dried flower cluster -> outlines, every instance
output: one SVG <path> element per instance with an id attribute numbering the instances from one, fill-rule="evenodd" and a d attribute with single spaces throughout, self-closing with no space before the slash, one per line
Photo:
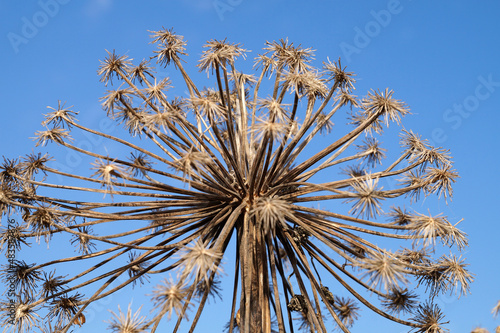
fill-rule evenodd
<path id="1" fill-rule="evenodd" d="M 238 72 L 236 58 L 245 58 L 247 52 L 241 45 L 213 39 L 207 43 L 197 67 L 213 79 L 213 87 L 200 89 L 186 72 L 182 58 L 187 56 L 184 38 L 166 29 L 152 32 L 156 56 L 134 65 L 131 59 L 109 52 L 97 72 L 106 85 L 118 81 L 118 88 L 108 91 L 101 101 L 106 114 L 127 129 L 129 136 L 113 136 L 79 124 L 76 112 L 60 104 L 45 116 L 44 129 L 36 133 L 37 147 L 53 142 L 90 160 L 88 175 L 78 175 L 51 167 L 51 156 L 41 152 L 16 159 L 5 158 L 0 170 L 0 202 L 2 215 L 21 214 L 23 221 L 14 231 L 2 230 L 0 243 L 5 251 L 8 238 L 19 250 L 32 239 L 49 243 L 67 234 L 78 256 L 61 253 L 58 259 L 43 263 L 15 262 L 15 267 L 2 275 L 15 274 L 17 298 L 15 325 L 10 325 L 6 303 L 3 307 L 3 326 L 19 332 L 32 331 L 33 326 L 49 332 L 67 332 L 75 324 L 84 325 L 86 306 L 117 291 L 161 277 L 161 283 L 152 288 L 153 313 L 149 319 L 131 311 L 114 313 L 109 328 L 114 332 L 155 332 L 161 320 L 176 318 L 175 333 L 185 320 L 193 331 L 209 298 L 220 295 L 222 265 L 229 252 L 236 256 L 228 332 L 293 332 L 297 327 L 312 332 L 330 332 L 333 326 L 346 333 L 364 309 L 409 327 L 414 332 L 445 332 L 443 314 L 432 299 L 440 293 L 456 291 L 458 295 L 466 294 L 473 279 L 461 255 L 435 255 L 436 244 L 463 249 L 467 244 L 466 235 L 443 215 L 423 214 L 399 206 L 433 194 L 448 200 L 457 177 L 448 150 L 434 147 L 409 130 L 401 129 L 401 152 L 388 154 L 377 139 L 389 125 L 400 125 L 409 108 L 388 89 L 370 91 L 362 99 L 354 95 L 355 77 L 337 62 L 326 61 L 320 69 L 313 66 L 313 50 L 283 40 L 268 43 L 255 62 L 256 76 Z M 158 79 L 149 62 L 154 59 L 163 66 L 173 65 L 180 73 L 187 88 L 185 97 L 169 97 L 174 84 L 169 78 Z M 118 148 L 113 156 L 85 149 L 72 142 L 71 131 L 82 131 Z M 387 237 L 400 242 L 400 248 L 392 252 L 379 246 Z M 64 262 L 78 262 L 79 272 L 73 277 L 66 276 Z M 347 112 L 348 131 L 332 123 L 335 115 L 342 123 L 341 108 Z M 416 298 L 423 285 L 429 294 L 420 301 Z"/>

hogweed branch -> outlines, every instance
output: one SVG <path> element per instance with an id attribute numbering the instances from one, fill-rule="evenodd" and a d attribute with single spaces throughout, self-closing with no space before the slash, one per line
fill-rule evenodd
<path id="1" fill-rule="evenodd" d="M 283 40 L 268 43 L 255 59 L 253 75 L 238 72 L 236 58 L 245 58 L 247 51 L 238 44 L 214 40 L 208 41 L 197 67 L 212 78 L 213 88 L 202 88 L 194 83 L 184 66 L 186 41 L 169 29 L 151 32 L 157 48 L 152 58 L 133 65 L 130 58 L 109 52 L 97 71 L 105 85 L 118 81 L 118 88 L 108 91 L 101 101 L 106 114 L 129 131 L 127 140 L 86 127 L 76 120 L 77 112 L 60 104 L 45 115 L 44 130 L 36 133 L 37 147 L 52 143 L 72 150 L 91 160 L 86 176 L 69 173 L 50 167 L 51 156 L 36 152 L 17 159 L 3 159 L 0 198 L 2 215 L 21 214 L 24 222 L 11 231 L 3 230 L 2 245 L 14 241 L 18 251 L 32 240 L 50 242 L 66 235 L 81 254 L 40 263 L 17 261 L 13 270 L 16 277 L 15 326 L 9 325 L 8 304 L 4 303 L 3 326 L 25 333 L 38 326 L 43 332 L 66 332 L 76 325 L 85 325 L 85 310 L 90 304 L 123 289 L 146 283 L 154 276 L 165 277 L 150 293 L 154 308 L 150 318 L 129 311 L 114 313 L 108 327 L 115 332 L 155 332 L 161 320 L 174 320 L 176 333 L 183 321 L 193 332 L 209 299 L 219 295 L 223 259 L 235 256 L 231 310 L 226 328 L 228 332 L 293 332 L 300 328 L 307 332 L 330 332 L 333 326 L 346 333 L 364 307 L 415 332 L 443 332 L 444 315 L 432 300 L 440 293 L 453 291 L 465 295 L 473 279 L 461 254 L 436 256 L 433 249 L 438 243 L 461 250 L 467 245 L 466 235 L 444 216 L 419 213 L 394 204 L 401 202 L 411 203 L 431 194 L 446 200 L 452 196 L 452 186 L 459 174 L 454 170 L 448 150 L 432 147 L 411 130 L 401 129 L 401 153 L 389 159 L 377 139 L 388 125 L 399 126 L 410 109 L 388 89 L 369 91 L 363 99 L 353 95 L 355 78 L 340 62 L 325 61 L 320 68 L 313 67 L 313 50 Z M 88 132 L 131 153 L 127 156 L 102 154 L 76 146 L 70 135 L 72 131 Z M 189 97 L 169 97 L 172 86 L 170 79 L 156 79 L 150 60 L 180 71 Z M 352 126 L 345 134 L 336 129 L 332 120 L 343 112 Z M 399 242 L 401 247 L 392 251 L 377 246 L 386 237 Z M 64 274 L 65 262 L 78 262 L 79 272 L 71 278 Z M 379 185 L 388 178 L 392 189 Z M 416 292 L 427 293 L 418 302 Z M 335 212 L 321 207 L 339 207 Z M 85 296 L 82 290 L 93 290 Z"/>

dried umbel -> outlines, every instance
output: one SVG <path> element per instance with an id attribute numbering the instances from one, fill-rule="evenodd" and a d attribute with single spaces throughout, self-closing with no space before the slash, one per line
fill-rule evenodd
<path id="1" fill-rule="evenodd" d="M 420 332 L 442 332 L 442 312 L 432 302 L 437 293 L 453 291 L 465 295 L 473 279 L 462 256 L 454 254 L 433 258 L 434 248 L 440 244 L 460 250 L 467 245 L 466 235 L 443 215 L 416 212 L 403 205 L 433 194 L 449 201 L 457 175 L 448 151 L 434 147 L 411 131 L 402 128 L 400 152 L 383 148 L 380 137 L 387 126 L 399 126 L 410 109 L 388 89 L 369 91 L 362 99 L 354 95 L 355 78 L 338 60 L 314 67 L 313 50 L 284 40 L 266 43 L 263 54 L 257 55 L 253 74 L 238 71 L 239 63 L 248 53 L 241 45 L 217 40 L 207 42 L 197 68 L 207 74 L 213 85 L 207 89 L 197 85 L 185 69 L 186 41 L 171 30 L 152 31 L 156 62 L 180 71 L 180 81 L 157 76 L 147 59 L 135 64 L 129 58 L 110 51 L 97 71 L 108 90 L 101 101 L 106 115 L 125 128 L 124 133 L 112 135 L 77 122 L 77 113 L 61 103 L 45 115 L 44 129 L 35 133 L 40 152 L 18 159 L 5 159 L 0 168 L 0 208 L 3 215 L 22 214 L 24 221 L 13 229 L 1 229 L 0 245 L 6 251 L 9 238 L 17 251 L 31 239 L 51 242 L 63 237 L 77 253 L 54 253 L 58 258 L 45 263 L 16 262 L 13 272 L 18 278 L 15 291 L 24 297 L 19 304 L 28 308 L 10 328 L 14 331 L 27 323 L 44 331 L 54 326 L 66 333 L 74 324 L 85 325 L 85 312 L 89 304 L 122 289 L 133 288 L 139 282 L 142 290 L 152 283 L 153 315 L 148 319 L 131 312 L 115 314 L 109 325 L 113 331 L 155 332 L 162 319 L 177 319 L 171 331 L 178 332 L 182 324 L 194 330 L 209 298 L 220 295 L 221 281 L 234 279 L 227 332 L 287 332 L 297 325 L 310 331 L 327 332 L 332 325 L 347 333 L 364 308 Z M 43 147 L 50 142 L 73 152 L 89 165 L 86 172 L 68 172 L 58 167 Z M 70 135 L 82 132 L 114 150 L 92 149 L 79 144 Z M 428 303 L 418 306 L 415 289 L 420 283 L 428 287 Z M 229 253 L 236 258 L 234 272 L 221 273 Z M 393 251 L 379 247 L 385 237 L 400 242 Z M 78 271 L 69 278 L 66 269 L 68 262 L 76 263 Z M 31 314 L 34 308 L 48 310 L 45 317 Z M 177 88 L 185 91 L 184 96 L 174 96 Z M 8 279 L 8 266 L 2 278 Z"/>

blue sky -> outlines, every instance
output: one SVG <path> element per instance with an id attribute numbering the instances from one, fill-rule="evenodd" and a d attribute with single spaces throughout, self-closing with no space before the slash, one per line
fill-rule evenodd
<path id="1" fill-rule="evenodd" d="M 500 323 L 500 318 L 493 320 L 490 311 L 500 297 L 500 262 L 499 249 L 500 223 L 495 210 L 499 205 L 498 153 L 500 110 L 500 20 L 500 1 L 475 2 L 462 0 L 437 2 L 408 0 L 358 1 L 211 0 L 162 1 L 98 0 L 77 1 L 73 0 L 10 1 L 2 0 L 0 4 L 0 60 L 2 64 L 1 91 L 0 155 L 15 157 L 31 152 L 35 144 L 29 138 L 38 130 L 47 106 L 57 106 L 57 100 L 65 101 L 80 112 L 79 119 L 87 124 L 98 126 L 105 117 L 98 100 L 106 91 L 96 74 L 100 59 L 104 58 L 106 48 L 139 60 L 151 56 L 148 30 L 172 27 L 188 41 L 188 65 L 195 77 L 204 78 L 204 74 L 197 74 L 194 65 L 201 53 L 203 43 L 210 39 L 224 39 L 241 43 L 252 52 L 249 59 L 259 53 L 265 42 L 284 38 L 315 50 L 318 65 L 328 57 L 334 61 L 340 56 L 344 64 L 358 75 L 357 94 L 362 95 L 371 88 L 379 89 L 392 88 L 396 93 L 396 97 L 408 102 L 413 114 L 405 119 L 404 124 L 439 146 L 450 149 L 461 177 L 454 187 L 454 197 L 449 206 L 439 206 L 445 213 L 456 220 L 464 218 L 461 227 L 469 236 L 470 247 L 464 251 L 475 277 L 470 296 L 460 298 L 443 296 L 438 301 L 451 323 L 447 326 L 453 332 L 467 332 L 480 325 L 492 330 Z M 359 322 L 353 327 L 352 332 L 407 332 L 405 327 L 390 324 L 364 310 Z M 202 319 L 200 331 L 218 332 L 230 313 L 219 310 L 219 302 Z M 84 332 L 105 325 L 100 321 L 109 317 L 104 310 L 108 305 L 104 303 L 92 310 L 95 314 Z M 118 302 L 124 310 L 132 295 L 121 293 L 108 303 L 114 311 Z M 140 295 L 152 292 L 148 287 L 134 290 L 134 309 L 145 300 Z"/>

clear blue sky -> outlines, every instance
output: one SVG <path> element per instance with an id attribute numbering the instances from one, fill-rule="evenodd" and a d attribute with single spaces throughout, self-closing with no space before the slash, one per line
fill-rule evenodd
<path id="1" fill-rule="evenodd" d="M 405 119 L 405 126 L 432 140 L 438 146 L 449 148 L 461 177 L 454 188 L 454 196 L 450 206 L 441 209 L 453 219 L 465 218 L 461 228 L 469 235 L 470 246 L 465 252 L 472 272 L 476 274 L 470 295 L 457 300 L 453 297 L 441 297 L 438 301 L 451 323 L 447 326 L 453 333 L 469 332 L 479 324 L 493 331 L 500 321 L 492 318 L 490 311 L 500 296 L 500 262 L 499 249 L 500 223 L 496 210 L 500 204 L 498 192 L 500 186 L 498 153 L 500 113 L 500 1 L 419 1 L 405 0 L 363 1 L 227 0 L 145 1 L 116 0 L 58 1 L 56 6 L 47 6 L 57 0 L 26 1 L 2 0 L 0 4 L 0 61 L 2 65 L 1 90 L 0 155 L 15 157 L 31 152 L 34 143 L 29 139 L 38 130 L 47 106 L 56 106 L 58 100 L 63 100 L 80 112 L 79 121 L 91 124 L 105 117 L 98 100 L 106 90 L 95 75 L 99 62 L 106 54 L 104 50 L 113 50 L 139 60 L 151 55 L 148 30 L 172 27 L 188 40 L 188 68 L 193 69 L 206 40 L 227 38 L 233 42 L 239 42 L 252 51 L 251 59 L 259 52 L 265 42 L 288 37 L 290 41 L 316 49 L 317 64 L 328 56 L 333 60 L 340 56 L 349 69 L 358 74 L 357 94 L 362 95 L 370 88 L 390 88 L 411 107 L 413 115 Z M 353 327 L 352 332 L 407 332 L 405 327 L 387 324 L 364 308 L 360 321 Z M 200 332 L 220 332 L 230 312 L 218 302 L 202 319 Z M 93 308 L 95 313 L 84 332 L 96 331 L 106 325 L 100 321 L 109 317 L 104 309 L 107 305 Z M 115 296 L 108 304 L 114 311 L 118 302 L 124 310 L 131 296 L 128 292 Z M 141 296 L 151 292 L 151 286 L 134 290 L 134 308 L 148 299 Z"/>

